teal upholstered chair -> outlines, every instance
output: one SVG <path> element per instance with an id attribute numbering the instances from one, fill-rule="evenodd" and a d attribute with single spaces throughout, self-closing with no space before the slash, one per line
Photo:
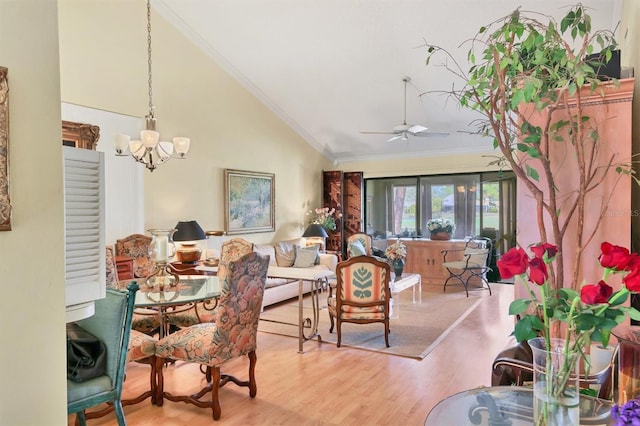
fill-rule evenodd
<path id="1" fill-rule="evenodd" d="M 128 291 L 124 292 L 113 290 L 107 290 L 106 297 L 95 302 L 95 314 L 88 318 L 77 322 L 80 326 L 100 339 L 105 343 L 107 350 L 106 375 L 78 383 L 67 380 L 67 405 L 69 414 L 77 413 L 78 419 L 81 425 L 86 424 L 84 410 L 102 403 L 113 402 L 118 423 L 121 426 L 126 425 L 124 414 L 121 401 L 121 396 L 127 359 L 132 317 L 136 292 L 140 287 L 133 281 L 128 287 Z"/>
<path id="2" fill-rule="evenodd" d="M 156 369 L 158 377 L 156 404 L 162 406 L 164 397 L 170 400 L 191 403 L 200 407 L 211 407 L 214 421 L 221 417 L 221 409 L 218 397 L 219 388 L 231 381 L 240 386 L 249 387 L 249 395 L 253 398 L 257 393 L 255 374 L 258 323 L 261 309 L 269 261 L 269 257 L 255 252 L 251 252 L 227 264 L 227 273 L 221 283 L 221 294 L 214 322 L 197 324 L 177 331 L 158 341 L 156 345 Z M 207 384 L 203 389 L 192 395 L 179 396 L 164 392 L 164 383 L 163 370 L 166 360 L 174 360 L 200 364 L 206 369 Z M 230 375 L 221 375 L 220 368 L 226 361 L 246 355 L 249 360 L 249 381 L 241 381 Z M 211 391 L 211 401 L 204 401 L 199 398 Z"/>

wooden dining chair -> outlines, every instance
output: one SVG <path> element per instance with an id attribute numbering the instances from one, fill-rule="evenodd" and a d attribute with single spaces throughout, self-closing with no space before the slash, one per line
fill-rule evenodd
<path id="1" fill-rule="evenodd" d="M 369 256 L 358 256 L 339 263 L 336 268 L 336 296 L 330 295 L 327 302 L 330 321 L 330 334 L 334 330 L 334 318 L 337 326 L 337 347 L 341 347 L 342 327 L 343 322 L 362 324 L 380 322 L 384 324 L 384 333 L 386 346 L 389 347 L 389 334 L 390 304 L 391 295 L 389 282 L 390 278 L 390 266 L 386 263 Z"/>
<path id="2" fill-rule="evenodd" d="M 174 401 L 180 401 L 212 409 L 213 420 L 218 420 L 222 414 L 219 399 L 219 389 L 230 381 L 240 386 L 248 387 L 251 399 L 257 395 L 257 386 L 255 376 L 258 320 L 260 316 L 269 261 L 269 257 L 252 252 L 235 261 L 229 261 L 227 273 L 221 282 L 222 290 L 214 322 L 198 324 L 181 329 L 159 340 L 156 346 L 157 393 L 156 404 L 162 407 L 164 398 Z M 174 395 L 164 391 L 164 378 L 163 369 L 167 360 L 181 361 L 199 364 L 206 369 L 206 385 L 197 393 L 190 395 Z M 247 355 L 249 361 L 248 380 L 243 381 L 229 375 L 221 374 L 220 367 L 230 360 Z M 200 398 L 211 391 L 211 401 L 205 401 Z"/>

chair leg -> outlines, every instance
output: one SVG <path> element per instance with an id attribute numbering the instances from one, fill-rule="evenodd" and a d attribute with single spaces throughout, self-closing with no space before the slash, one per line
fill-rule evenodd
<path id="1" fill-rule="evenodd" d="M 218 420 L 221 416 L 221 409 L 219 399 L 220 377 L 221 379 L 220 366 L 211 367 L 212 371 L 211 391 L 212 395 L 212 415 L 214 420 Z"/>
<path id="2" fill-rule="evenodd" d="M 126 421 L 125 419 L 123 407 L 120 399 L 114 401 L 114 410 L 116 415 L 117 421 L 119 426 L 126 426 Z"/>
<path id="3" fill-rule="evenodd" d="M 329 313 L 330 325 L 329 333 L 332 333 L 334 328 L 334 320 L 333 315 L 330 314 L 332 313 Z"/>
<path id="4" fill-rule="evenodd" d="M 76 423 L 80 425 L 81 426 L 86 426 L 86 420 L 84 410 L 82 410 L 76 413 Z"/>
<path id="5" fill-rule="evenodd" d="M 390 334 L 389 325 L 389 318 L 387 317 L 384 322 L 385 330 L 385 339 L 386 347 L 390 347 L 389 338 L 389 332 Z"/>
<path id="6" fill-rule="evenodd" d="M 257 361 L 257 356 L 255 350 L 248 353 L 249 363 L 249 381 L 250 397 L 253 398 L 257 395 L 257 384 L 255 376 L 255 368 Z"/>
<path id="7" fill-rule="evenodd" d="M 163 401 L 164 385 L 163 370 L 165 362 L 165 358 L 156 357 L 155 362 L 155 390 L 156 394 L 155 398 L 155 402 L 157 406 L 163 406 Z"/>
<path id="8" fill-rule="evenodd" d="M 341 345 L 341 322 L 339 318 L 336 318 L 337 326 L 337 347 L 339 348 Z"/>

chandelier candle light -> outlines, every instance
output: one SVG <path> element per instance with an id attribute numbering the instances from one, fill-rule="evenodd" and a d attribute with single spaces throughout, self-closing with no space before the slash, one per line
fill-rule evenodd
<path id="1" fill-rule="evenodd" d="M 147 0 L 147 7 L 148 79 L 149 112 L 146 118 L 146 128 L 140 132 L 140 140 L 131 140 L 130 136 L 123 134 L 116 134 L 114 144 L 117 156 L 125 156 L 130 155 L 138 162 L 144 164 L 147 169 L 152 172 L 158 165 L 163 163 L 172 158 L 185 159 L 190 146 L 190 139 L 185 137 L 174 137 L 172 142 L 160 141 L 160 135 L 156 128 L 156 122 L 152 97 L 151 22 L 151 9 L 150 0 Z"/>

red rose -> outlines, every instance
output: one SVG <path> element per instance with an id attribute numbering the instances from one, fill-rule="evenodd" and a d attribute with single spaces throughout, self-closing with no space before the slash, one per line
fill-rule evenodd
<path id="1" fill-rule="evenodd" d="M 630 263 L 632 263 L 633 258 L 630 254 L 628 249 L 624 247 L 613 245 L 607 242 L 603 242 L 601 245 L 601 254 L 599 258 L 599 261 L 602 267 L 612 269 L 618 271 L 630 270 Z"/>
<path id="2" fill-rule="evenodd" d="M 632 292 L 640 292 L 640 267 L 635 267 L 632 271 L 623 277 L 622 280 L 628 290 Z"/>
<path id="3" fill-rule="evenodd" d="M 535 257 L 529 261 L 529 273 L 528 278 L 530 282 L 533 282 L 539 285 L 543 285 L 546 281 L 548 277 L 548 273 L 547 268 L 545 263 L 540 257 Z"/>
<path id="4" fill-rule="evenodd" d="M 545 253 L 548 260 L 552 260 L 558 252 L 557 246 L 549 243 L 542 243 L 535 246 L 531 246 L 531 250 L 537 258 L 545 259 L 544 258 Z"/>
<path id="5" fill-rule="evenodd" d="M 601 280 L 598 284 L 591 284 L 585 285 L 581 288 L 581 292 L 580 296 L 583 303 L 588 304 L 593 304 L 606 303 L 609 299 L 613 292 L 613 288 L 605 282 Z"/>
<path id="6" fill-rule="evenodd" d="M 529 262 L 529 260 L 525 252 L 522 248 L 512 248 L 496 262 L 502 279 L 507 279 L 525 273 Z"/>

